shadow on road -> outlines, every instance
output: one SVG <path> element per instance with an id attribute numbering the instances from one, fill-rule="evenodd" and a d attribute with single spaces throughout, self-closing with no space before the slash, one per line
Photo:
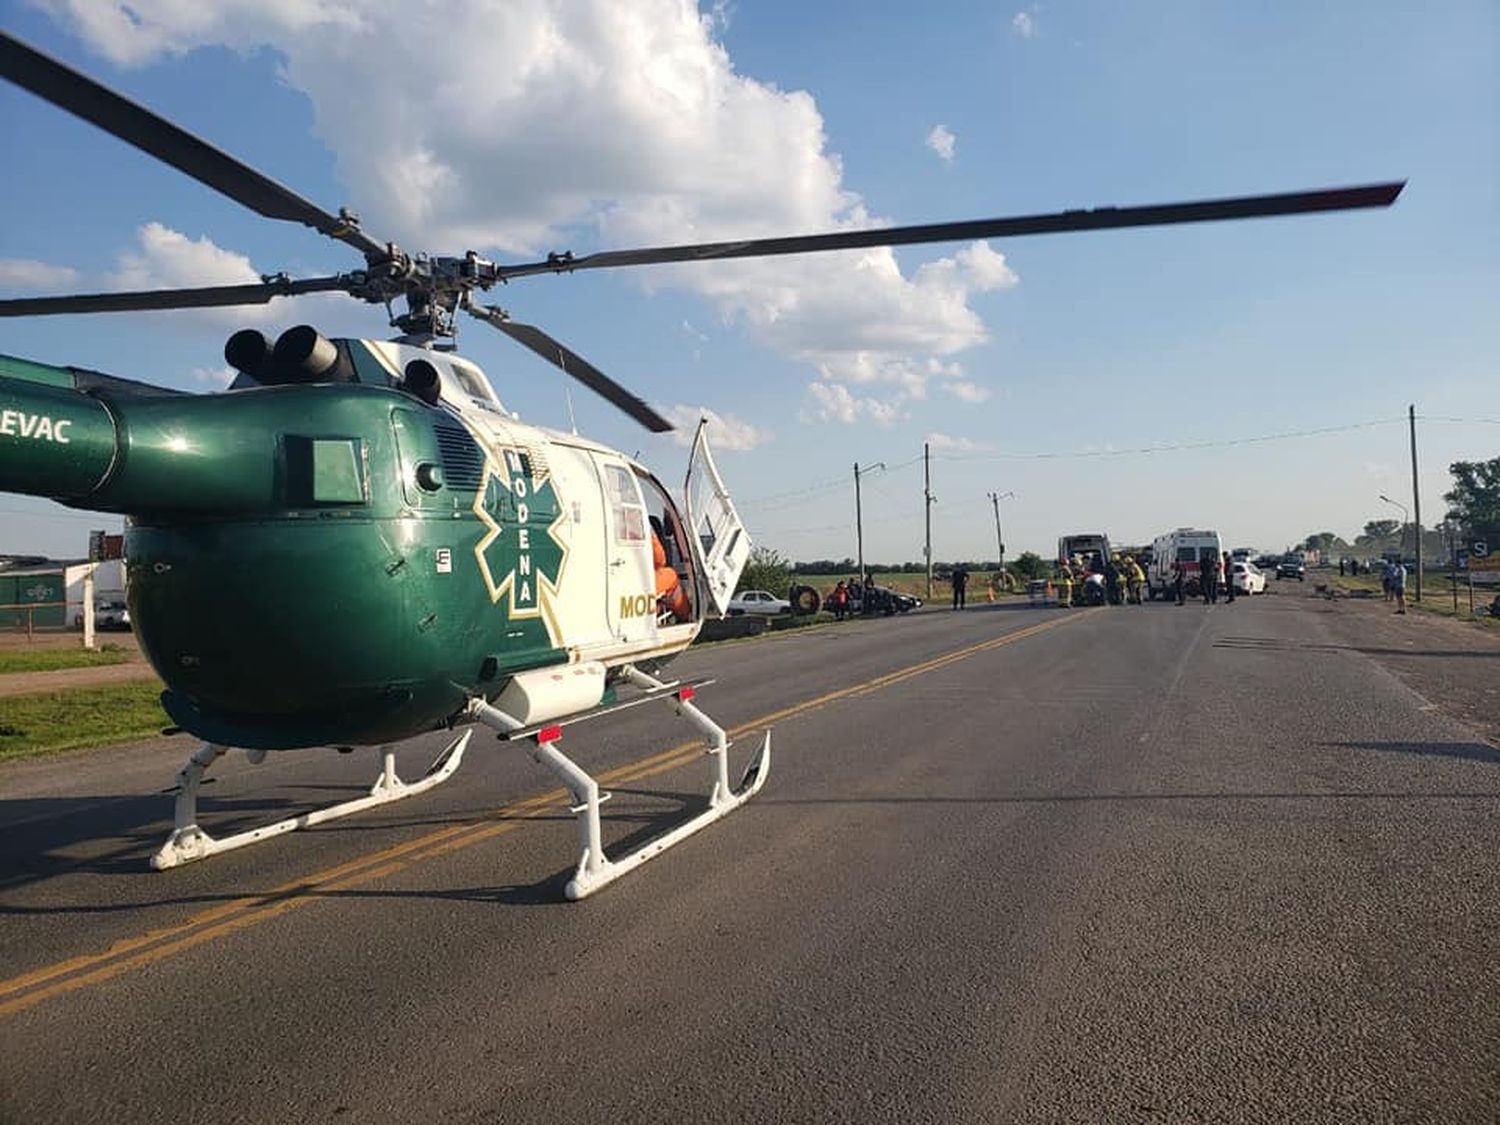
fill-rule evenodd
<path id="1" fill-rule="evenodd" d="M 1416 755 L 1454 758 L 1500 765 L 1500 750 L 1477 742 L 1384 742 L 1356 741 L 1352 742 L 1325 742 L 1320 745 L 1332 748 L 1349 748 Z"/>
<path id="2" fill-rule="evenodd" d="M 1453 657 L 1500 659 L 1500 648 L 1492 651 L 1426 649 L 1363 646 L 1297 641 L 1284 638 L 1225 636 L 1215 639 L 1212 647 L 1217 648 L 1283 652 L 1351 652 L 1365 655 L 1380 656 Z"/>
<path id="3" fill-rule="evenodd" d="M 131 796 L 78 799 L 42 798 L 0 802 L 0 823 L 18 824 L 0 836 L 0 893 L 70 874 L 139 877 L 153 882 L 171 878 L 149 870 L 149 858 L 164 841 L 171 825 L 169 800 Z M 708 807 L 705 794 L 615 787 L 612 794 L 662 803 L 656 808 L 613 809 L 605 805 L 606 834 L 629 826 L 626 834 L 607 843 L 611 857 L 625 856 Z M 31 906 L 0 902 L 0 916 L 112 914 L 162 906 L 212 904 L 245 898 L 248 893 L 241 889 L 122 901 Z M 202 800 L 203 824 L 211 833 L 222 836 L 307 810 L 303 801 L 261 797 L 228 801 Z M 512 819 L 504 807 L 479 814 L 426 817 L 369 824 L 346 822 L 321 826 L 314 831 L 342 833 L 417 828 L 476 826 Z M 485 889 L 484 896 L 500 902 L 521 905 L 556 903 L 574 870 L 571 864 L 535 884 Z M 552 807 L 517 818 L 528 823 L 576 820 L 566 808 Z M 342 897 L 345 893 L 299 887 L 286 894 Z M 100 849 L 89 855 L 68 854 L 69 849 L 93 845 Z M 284 895 L 249 893 L 250 899 L 276 901 Z M 346 787 L 318 785 L 297 788 L 338 790 Z"/>
<path id="4" fill-rule="evenodd" d="M 18 888 L 68 873 L 135 875 L 148 870 L 150 856 L 163 844 L 172 828 L 174 788 L 156 794 L 0 800 L 0 823 L 6 826 L 0 837 L 0 891 Z M 200 821 L 215 835 L 226 835 L 327 803 L 303 798 L 263 796 L 219 800 L 206 791 L 200 797 Z M 321 798 L 343 799 L 368 791 L 364 787 L 320 784 L 286 785 L 285 790 L 314 791 Z M 217 779 L 207 777 L 204 790 Z M 85 854 L 72 849 L 94 848 Z"/>
<path id="5" fill-rule="evenodd" d="M 1500 790 L 1482 791 L 1420 791 L 1232 792 L 1113 793 L 1046 794 L 1017 796 L 876 796 L 841 798 L 756 798 L 759 806 L 833 805 L 889 805 L 893 804 L 930 805 L 964 804 L 987 805 L 1020 805 L 1031 804 L 1192 801 L 1216 802 L 1367 800 L 1372 801 L 1477 800 L 1500 799 Z M 1491 751 L 1493 761 L 1500 762 L 1500 752 Z"/>

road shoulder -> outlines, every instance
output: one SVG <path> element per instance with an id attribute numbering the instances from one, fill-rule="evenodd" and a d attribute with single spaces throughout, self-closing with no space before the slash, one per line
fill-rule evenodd
<path id="1" fill-rule="evenodd" d="M 1441 712 L 1473 727 L 1492 744 L 1500 747 L 1500 637 L 1494 630 L 1436 615 L 1417 612 L 1398 615 L 1382 599 L 1332 598 L 1309 592 L 1306 607 L 1321 616 L 1333 637 L 1340 643 L 1376 661 Z"/>

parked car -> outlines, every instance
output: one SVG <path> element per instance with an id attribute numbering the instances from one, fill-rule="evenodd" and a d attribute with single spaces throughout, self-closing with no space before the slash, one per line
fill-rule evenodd
<path id="1" fill-rule="evenodd" d="M 94 620 L 95 628 L 99 630 L 131 630 L 131 623 L 128 607 L 123 600 L 113 599 L 100 599 L 95 601 Z M 73 623 L 75 628 L 83 628 L 82 612 L 74 616 Z"/>
<path id="2" fill-rule="evenodd" d="M 888 611 L 904 613 L 919 607 L 923 604 L 922 599 L 914 595 L 907 594 L 890 588 L 876 586 L 875 590 L 877 611 L 881 609 L 883 604 L 890 607 Z"/>
<path id="3" fill-rule="evenodd" d="M 789 600 L 778 598 L 765 590 L 745 590 L 735 595 L 728 604 L 727 616 L 738 616 L 749 614 L 772 616 L 791 613 L 791 606 Z"/>
<path id="4" fill-rule="evenodd" d="M 890 615 L 908 612 L 913 609 L 920 607 L 923 603 L 921 598 L 882 586 L 872 586 L 871 591 L 871 602 L 868 612 Z M 856 614 L 865 612 L 861 589 L 856 583 L 848 587 L 851 598 L 848 612 Z M 832 613 L 835 608 L 832 592 L 824 598 L 823 608 Z"/>
<path id="5" fill-rule="evenodd" d="M 1285 578 L 1294 578 L 1302 582 L 1305 578 L 1305 566 L 1303 560 L 1294 556 L 1285 556 L 1277 566 L 1276 575 L 1278 580 Z"/>
<path id="6" fill-rule="evenodd" d="M 1253 563 L 1246 561 L 1234 561 L 1232 565 L 1231 581 L 1236 592 L 1251 595 L 1265 592 L 1266 586 L 1265 573 Z"/>

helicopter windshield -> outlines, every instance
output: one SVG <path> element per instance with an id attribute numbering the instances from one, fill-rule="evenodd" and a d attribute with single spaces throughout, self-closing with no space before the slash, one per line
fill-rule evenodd
<path id="1" fill-rule="evenodd" d="M 467 397 L 489 405 L 500 406 L 499 399 L 484 374 L 476 367 L 454 357 L 450 357 L 449 363 L 453 380 L 459 390 Z"/>

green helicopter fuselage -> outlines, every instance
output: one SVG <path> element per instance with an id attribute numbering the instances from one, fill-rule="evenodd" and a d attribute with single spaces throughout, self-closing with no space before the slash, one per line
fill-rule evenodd
<path id="1" fill-rule="evenodd" d="M 0 490 L 42 495 L 88 510 L 126 514 L 127 599 L 140 644 L 167 686 L 162 702 L 175 723 L 211 742 L 261 749 L 387 743 L 454 721 L 472 697 L 492 698 L 518 672 L 565 662 L 685 648 L 702 617 L 691 561 L 677 562 L 695 604 L 693 618 L 659 627 L 648 542 L 618 542 L 622 522 L 651 490 L 648 473 L 619 455 L 579 440 L 565 448 L 491 404 L 480 427 L 433 392 L 423 399 L 400 381 L 400 353 L 425 354 L 416 347 L 339 340 L 344 372 L 339 381 L 263 383 L 243 377 L 226 393 L 191 396 L 72 369 L 0 359 Z M 478 370 L 456 358 L 426 352 L 450 398 L 489 390 Z M 602 573 L 575 575 L 576 604 L 561 607 L 562 574 L 571 552 Z M 685 540 L 669 500 L 650 519 Z M 612 510 L 604 481 L 641 489 Z"/>

